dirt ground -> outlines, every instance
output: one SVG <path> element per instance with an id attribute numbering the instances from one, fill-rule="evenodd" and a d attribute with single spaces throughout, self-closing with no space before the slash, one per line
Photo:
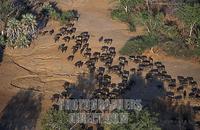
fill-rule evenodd
<path id="1" fill-rule="evenodd" d="M 35 93 L 42 93 L 44 98 L 41 102 L 41 112 L 45 111 L 49 106 L 50 102 L 49 100 L 52 93 L 59 92 L 62 90 L 62 85 L 64 81 L 75 82 L 78 74 L 85 71 L 85 69 L 78 69 L 74 67 L 74 63 L 69 62 L 68 63 L 66 59 L 70 52 L 62 53 L 56 49 L 58 48 L 58 43 L 54 43 L 53 37 L 49 35 L 39 36 L 37 40 L 34 41 L 30 48 L 24 49 L 16 49 L 6 48 L 4 54 L 3 60 L 0 64 L 0 111 L 2 115 L 6 107 L 12 98 L 18 93 L 22 90 L 29 88 L 34 88 Z M 109 38 L 114 38 L 113 46 L 115 46 L 118 51 L 124 44 L 129 38 L 143 34 L 143 30 L 141 27 L 137 27 L 137 32 L 129 32 L 127 25 L 118 21 L 115 21 L 110 18 L 110 10 L 112 6 L 107 0 L 73 0 L 73 2 L 68 0 L 57 0 L 58 6 L 64 10 L 73 9 L 77 9 L 80 13 L 81 16 L 80 19 L 76 24 L 77 30 L 77 34 L 80 32 L 87 31 L 91 33 L 90 45 L 93 50 L 97 50 L 102 46 L 98 41 L 99 36 L 103 36 Z M 162 61 L 166 66 L 166 68 L 171 75 L 176 76 L 178 75 L 191 76 L 200 83 L 200 65 L 195 63 L 191 63 L 191 61 L 187 61 L 165 56 L 152 53 L 147 54 L 151 56 L 156 60 Z M 54 21 L 50 21 L 47 26 L 44 30 L 49 30 L 53 28 L 58 31 L 60 27 L 59 23 Z M 75 61 L 81 58 L 80 55 L 76 55 Z M 39 130 L 39 123 L 36 129 Z"/>

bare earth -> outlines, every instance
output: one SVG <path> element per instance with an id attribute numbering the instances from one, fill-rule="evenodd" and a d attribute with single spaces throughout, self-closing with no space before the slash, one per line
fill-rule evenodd
<path id="1" fill-rule="evenodd" d="M 67 62 L 66 58 L 71 53 L 62 53 L 57 50 L 58 44 L 53 42 L 53 37 L 49 35 L 39 36 L 37 40 L 36 39 L 29 49 L 14 49 L 6 48 L 3 59 L 2 63 L 0 63 L 0 106 L 1 116 L 3 113 L 4 108 L 8 105 L 10 100 L 21 90 L 29 88 L 33 88 L 38 93 L 42 93 L 44 97 L 44 100 L 42 100 L 42 107 L 41 111 L 46 110 L 49 106 L 49 101 L 51 93 L 60 92 L 62 89 L 62 85 L 64 81 L 76 82 L 76 76 L 80 73 L 85 71 L 85 69 L 78 69 L 74 67 L 74 62 Z M 126 24 L 115 21 L 110 18 L 110 8 L 113 6 L 106 0 L 82 0 L 78 2 L 78 0 L 74 0 L 74 4 L 68 0 L 57 0 L 58 6 L 65 10 L 72 9 L 76 9 L 80 12 L 81 16 L 80 20 L 76 24 L 77 30 L 77 34 L 84 31 L 87 31 L 91 33 L 90 45 L 93 50 L 98 50 L 102 45 L 98 42 L 98 38 L 102 35 L 109 38 L 113 38 L 113 45 L 119 50 L 129 38 L 143 34 L 143 29 L 140 27 L 138 27 L 136 32 L 129 32 Z M 166 66 L 168 72 L 174 76 L 180 75 L 191 76 L 200 83 L 200 64 L 191 63 L 190 61 L 181 60 L 161 55 L 157 55 L 152 53 L 147 53 L 156 59 L 162 61 Z M 58 31 L 60 27 L 59 23 L 54 21 L 50 21 L 47 26 L 44 30 L 49 30 L 53 28 Z M 77 54 L 76 54 L 75 62 L 82 57 Z"/>

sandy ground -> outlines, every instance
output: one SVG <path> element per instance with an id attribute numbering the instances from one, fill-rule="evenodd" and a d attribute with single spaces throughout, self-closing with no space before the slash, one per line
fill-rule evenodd
<path id="1" fill-rule="evenodd" d="M 76 81 L 76 76 L 82 72 L 86 69 L 78 69 L 74 67 L 73 63 L 69 62 L 68 63 L 66 59 L 70 52 L 64 53 L 63 54 L 57 50 L 58 44 L 54 44 L 53 37 L 49 35 L 44 36 L 39 36 L 39 38 L 33 42 L 30 48 L 26 49 L 14 49 L 7 48 L 4 53 L 3 61 L 0 65 L 0 110 L 2 115 L 6 107 L 12 98 L 23 89 L 32 88 L 38 93 L 42 93 L 45 99 L 41 101 L 42 108 L 41 111 L 45 111 L 49 106 L 49 99 L 51 94 L 62 90 L 62 85 L 65 80 L 67 81 L 74 82 Z M 94 50 L 98 50 L 101 46 L 97 39 L 101 36 L 114 39 L 113 45 L 119 50 L 129 38 L 143 34 L 143 29 L 140 27 L 138 27 L 136 32 L 129 32 L 126 24 L 115 21 L 110 18 L 110 10 L 112 6 L 107 0 L 73 0 L 74 2 L 67 0 L 57 0 L 58 4 L 63 10 L 74 9 L 78 9 L 81 15 L 81 17 L 78 23 L 76 23 L 77 33 L 84 31 L 87 31 L 91 33 L 90 45 Z M 189 76 L 193 76 L 199 83 L 200 79 L 200 65 L 187 61 L 155 54 L 149 53 L 155 60 L 159 60 L 163 62 L 166 66 L 167 71 L 174 76 L 181 75 Z M 54 21 L 50 21 L 47 26 L 44 30 L 49 30 L 53 28 L 58 31 L 60 27 L 59 23 Z M 75 61 L 81 58 L 79 55 L 76 55 Z M 35 129 L 39 130 L 39 126 Z"/>

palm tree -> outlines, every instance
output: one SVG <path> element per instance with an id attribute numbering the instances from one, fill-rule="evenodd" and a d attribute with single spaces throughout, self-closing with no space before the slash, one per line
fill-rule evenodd
<path id="1" fill-rule="evenodd" d="M 36 37 L 37 27 L 36 17 L 31 14 L 24 14 L 26 15 L 22 15 L 22 17 L 21 21 L 18 20 L 14 18 L 9 20 L 7 24 L 6 33 L 6 35 L 8 39 L 8 45 L 12 46 L 13 47 L 27 47 L 29 46 L 31 41 Z"/>
<path id="2" fill-rule="evenodd" d="M 20 21 L 14 18 L 12 19 L 10 19 L 7 24 L 6 33 L 6 35 L 8 39 L 8 45 L 9 43 L 12 47 L 15 43 L 15 42 L 20 35 L 22 29 L 20 25 Z"/>
<path id="3" fill-rule="evenodd" d="M 17 47 L 24 48 L 25 48 L 29 47 L 31 40 L 27 38 L 27 36 L 26 35 L 22 33 L 18 38 L 16 42 Z"/>
<path id="4" fill-rule="evenodd" d="M 36 17 L 31 14 L 24 14 L 26 15 L 22 15 L 21 25 L 23 29 L 23 33 L 25 34 L 29 34 L 27 35 L 30 36 L 31 39 L 36 37 L 35 36 L 35 35 L 37 31 L 37 26 Z"/>

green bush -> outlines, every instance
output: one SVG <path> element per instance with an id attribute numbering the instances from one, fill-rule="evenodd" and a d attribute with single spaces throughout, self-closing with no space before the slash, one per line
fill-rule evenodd
<path id="1" fill-rule="evenodd" d="M 120 50 L 120 54 L 125 55 L 137 54 L 141 54 L 147 49 L 149 49 L 154 46 L 158 44 L 158 37 L 152 35 L 152 36 L 150 35 L 146 35 L 148 36 L 139 36 L 135 38 L 131 39 L 128 41 L 126 43 L 122 49 Z"/>
<path id="2" fill-rule="evenodd" d="M 62 12 L 59 19 L 60 19 L 61 23 L 64 24 L 68 22 L 69 20 L 70 22 L 70 19 L 74 17 L 74 15 L 72 11 L 68 11 L 66 12 Z"/>
<path id="3" fill-rule="evenodd" d="M 64 24 L 70 21 L 71 19 L 72 18 L 77 15 L 71 10 L 65 11 L 61 11 L 61 12 L 56 10 L 51 4 L 48 4 L 43 7 L 43 12 L 47 13 L 51 19 L 60 21 L 62 25 L 63 24 Z"/>
<path id="4" fill-rule="evenodd" d="M 60 12 L 56 11 L 56 9 L 50 4 L 46 4 L 48 5 L 44 5 L 43 8 L 43 12 L 47 13 L 51 19 L 56 20 L 61 17 L 61 16 Z"/>
<path id="5" fill-rule="evenodd" d="M 6 36 L 0 35 L 0 46 L 5 46 L 6 45 L 6 41 L 5 37 Z"/>
<path id="6" fill-rule="evenodd" d="M 164 51 L 169 55 L 170 55 L 181 58 L 188 58 L 196 56 L 200 56 L 200 47 L 197 47 L 193 49 L 189 49 L 183 42 L 179 42 L 175 41 L 177 42 L 170 41 L 172 42 L 167 42 L 163 44 L 160 44 L 160 49 L 161 47 L 163 51 Z"/>
<path id="7" fill-rule="evenodd" d="M 127 22 L 128 20 L 128 16 L 126 12 L 120 9 L 114 9 L 113 11 L 112 9 L 111 15 L 113 19 L 122 21 L 123 22 Z"/>
<path id="8" fill-rule="evenodd" d="M 144 110 L 143 110 L 139 112 L 129 112 L 128 119 L 128 123 L 122 124 L 105 124 L 104 128 L 106 129 L 104 130 L 161 130 L 161 129 L 157 124 L 158 120 L 157 116 L 159 115 L 155 114 L 152 114 L 148 112 L 150 111 Z"/>
<path id="9" fill-rule="evenodd" d="M 49 110 L 44 116 L 41 123 L 42 123 L 42 126 L 44 130 L 69 130 L 70 126 L 69 127 L 68 113 L 64 111 Z"/>
<path id="10" fill-rule="evenodd" d="M 111 15 L 114 20 L 119 20 L 123 22 L 128 23 L 128 24 L 130 31 L 136 31 L 135 20 L 133 15 L 129 14 L 127 14 L 124 10 L 120 9 L 114 9 L 113 11 L 112 9 Z"/>
<path id="11" fill-rule="evenodd" d="M 130 16 L 129 23 L 128 21 L 129 27 L 129 28 L 131 32 L 136 31 L 136 27 L 135 20 L 133 16 Z"/>
<path id="12" fill-rule="evenodd" d="M 15 18 L 11 19 L 7 22 L 6 32 L 6 36 L 7 40 L 6 45 L 12 47 L 21 47 L 19 48 L 29 47 L 31 43 L 31 42 L 35 37 L 36 39 L 37 31 L 37 26 L 36 17 L 31 14 L 24 14 L 23 16 L 22 14 L 22 19 L 19 20 Z"/>

